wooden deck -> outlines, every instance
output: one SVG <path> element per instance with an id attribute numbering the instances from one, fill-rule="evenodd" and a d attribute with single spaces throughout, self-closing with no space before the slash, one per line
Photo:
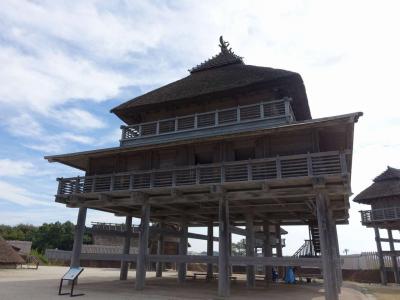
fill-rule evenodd
<path id="1" fill-rule="evenodd" d="M 400 211 L 400 207 L 390 207 L 386 208 L 378 209 L 366 210 L 360 211 L 361 215 L 361 220 L 362 224 L 367 226 L 371 225 L 371 226 L 377 223 L 394 222 L 395 222 L 399 223 L 398 226 L 400 226 Z"/>
<path id="2" fill-rule="evenodd" d="M 134 144 L 146 144 L 174 139 L 179 139 L 202 135 L 206 136 L 224 133 L 231 131 L 236 132 L 243 129 L 257 128 L 270 125 L 285 124 L 291 123 L 295 118 L 290 104 L 291 98 L 286 98 L 278 100 L 255 104 L 235 107 L 226 109 L 194 114 L 151 122 L 142 123 L 128 126 L 121 126 L 122 134 L 120 142 L 122 146 Z"/>
<path id="3" fill-rule="evenodd" d="M 314 186 L 316 177 L 326 182 L 326 191 L 330 195 L 334 210 L 334 216 L 338 223 L 346 223 L 348 216 L 349 177 L 347 170 L 346 156 L 350 153 L 335 151 L 241 161 L 217 164 L 192 166 L 170 170 L 156 170 L 70 178 L 60 178 L 56 201 L 72 207 L 87 207 L 115 213 L 120 215 L 132 214 L 139 217 L 144 198 L 151 204 L 151 215 L 153 220 L 168 220 L 173 222 L 185 214 L 190 220 L 192 226 L 201 225 L 215 219 L 218 213 L 218 201 L 221 188 L 230 202 L 230 213 L 233 224 L 243 225 L 243 210 L 254 210 L 260 221 L 268 214 L 270 219 L 281 220 L 282 224 L 294 225 L 304 224 L 306 220 L 315 219 L 315 191 Z"/>

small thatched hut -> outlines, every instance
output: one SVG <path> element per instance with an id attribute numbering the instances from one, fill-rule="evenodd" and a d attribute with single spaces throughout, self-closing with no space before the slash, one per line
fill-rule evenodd
<path id="1" fill-rule="evenodd" d="M 16 268 L 18 264 L 19 265 L 25 263 L 25 262 L 21 256 L 17 253 L 11 245 L 9 245 L 0 235 L 0 268 Z"/>
<path id="2" fill-rule="evenodd" d="M 392 266 L 396 283 L 400 283 L 400 275 L 397 260 L 399 253 L 395 248 L 395 243 L 400 241 L 393 238 L 392 230 L 400 230 L 400 169 L 388 167 L 387 170 L 375 178 L 373 184 L 368 187 L 355 197 L 353 201 L 363 204 L 371 205 L 371 209 L 361 211 L 361 221 L 364 226 L 375 228 L 375 237 L 379 257 L 381 273 L 381 282 L 385 285 L 387 282 L 386 269 L 384 265 L 384 255 L 390 256 L 392 261 Z M 390 251 L 382 251 L 381 242 L 389 242 Z M 388 234 L 388 238 L 380 238 L 379 229 L 386 229 Z"/>

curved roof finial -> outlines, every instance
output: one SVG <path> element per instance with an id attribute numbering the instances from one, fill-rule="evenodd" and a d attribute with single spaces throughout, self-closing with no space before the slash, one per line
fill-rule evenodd
<path id="1" fill-rule="evenodd" d="M 221 35 L 219 39 L 220 42 L 219 47 L 221 48 L 221 52 L 231 52 L 231 47 L 229 50 L 228 48 L 230 44 L 229 43 L 229 42 L 223 40 L 223 36 Z"/>

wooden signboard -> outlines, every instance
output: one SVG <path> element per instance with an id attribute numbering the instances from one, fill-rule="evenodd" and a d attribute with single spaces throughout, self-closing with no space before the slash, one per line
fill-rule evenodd
<path id="1" fill-rule="evenodd" d="M 74 286 L 77 280 L 78 276 L 82 273 L 84 269 L 80 267 L 76 267 L 74 268 L 70 268 L 64 275 L 61 279 L 59 287 L 59 295 L 65 295 L 69 294 L 70 296 L 71 297 L 83 295 L 85 294 L 73 294 Z M 70 292 L 64 293 L 62 293 L 62 285 L 64 280 L 71 282 L 72 282 L 71 288 Z"/>

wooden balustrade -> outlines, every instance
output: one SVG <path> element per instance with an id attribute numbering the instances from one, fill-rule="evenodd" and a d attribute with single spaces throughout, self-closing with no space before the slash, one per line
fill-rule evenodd
<path id="1" fill-rule="evenodd" d="M 388 207 L 390 208 L 374 209 L 370 210 L 360 211 L 361 215 L 361 219 L 363 224 L 367 224 L 375 222 L 400 220 L 400 207 Z"/>
<path id="2" fill-rule="evenodd" d="M 107 192 L 129 190 L 139 190 L 153 188 L 170 187 L 174 187 L 203 184 L 219 184 L 227 182 L 260 181 L 271 179 L 275 179 L 311 176 L 317 176 L 341 174 L 346 174 L 346 162 L 345 155 L 341 155 L 340 151 L 333 151 L 287 156 L 281 156 L 273 158 L 268 158 L 200 165 L 164 170 L 165 169 L 144 171 L 139 171 L 80 177 L 66 178 L 58 178 L 59 184 L 58 195 L 66 195 L 96 192 Z"/>
<path id="3" fill-rule="evenodd" d="M 147 137 L 170 134 L 180 132 L 198 130 L 249 122 L 266 119 L 284 118 L 289 123 L 295 119 L 293 111 L 290 104 L 291 98 L 285 98 L 283 99 L 242 106 L 226 109 L 208 112 L 161 120 L 153 122 L 149 122 L 126 126 L 121 126 L 122 132 L 121 143 Z"/>

